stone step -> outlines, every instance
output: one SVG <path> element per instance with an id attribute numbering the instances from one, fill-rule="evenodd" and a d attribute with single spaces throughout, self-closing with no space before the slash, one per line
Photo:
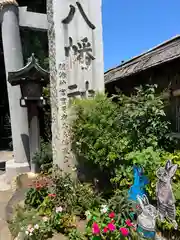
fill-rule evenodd
<path id="1" fill-rule="evenodd" d="M 8 225 L 4 220 L 0 220 L 0 240 L 13 240 L 13 238 L 8 227 Z"/>
<path id="2" fill-rule="evenodd" d="M 0 175 L 0 191 L 7 191 L 11 189 L 11 186 L 8 182 L 7 178 L 6 173 L 4 173 Z"/>

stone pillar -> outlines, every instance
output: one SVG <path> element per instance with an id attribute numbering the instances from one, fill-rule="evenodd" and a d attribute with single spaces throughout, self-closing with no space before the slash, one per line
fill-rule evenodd
<path id="1" fill-rule="evenodd" d="M 39 118 L 39 112 L 38 108 L 37 103 L 30 102 L 28 105 L 29 118 L 29 122 L 30 128 L 29 126 L 30 131 L 29 135 L 30 151 L 31 169 L 31 172 L 35 173 L 40 169 L 37 169 L 37 164 L 33 162 L 33 158 L 35 154 L 40 148 L 40 135 Z"/>
<path id="2" fill-rule="evenodd" d="M 27 109 L 20 106 L 20 102 L 21 94 L 20 86 L 11 86 L 7 80 L 7 84 L 9 103 L 10 113 L 13 145 L 14 155 L 14 160 L 7 162 L 6 167 L 7 174 L 9 178 L 13 177 L 20 172 L 29 171 L 29 135 L 28 120 Z M 2 25 L 1 23 L 2 31 L 2 37 L 4 56 L 6 75 L 8 79 L 8 72 L 17 71 L 23 67 L 23 58 L 19 27 L 18 18 L 18 7 L 16 1 L 12 0 L 0 2 L 1 7 L 1 11 Z"/>
<path id="3" fill-rule="evenodd" d="M 104 92 L 104 75 L 103 52 L 102 29 L 102 12 L 101 10 L 102 0 L 83 0 L 79 1 L 65 0 L 47 0 L 48 33 L 49 45 L 50 74 L 51 96 L 52 128 L 53 164 L 58 164 L 60 168 L 66 172 L 72 169 L 76 162 L 71 148 L 70 123 L 69 99 L 70 95 L 74 97 L 91 95 L 92 92 Z"/>

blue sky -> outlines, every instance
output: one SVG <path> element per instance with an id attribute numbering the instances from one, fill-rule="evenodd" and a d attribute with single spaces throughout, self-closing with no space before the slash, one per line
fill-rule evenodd
<path id="1" fill-rule="evenodd" d="M 120 64 L 122 60 L 127 60 L 132 57 L 137 55 L 170 38 L 180 33 L 180 0 L 103 0 L 103 26 L 104 48 L 104 52 L 105 70 L 106 70 Z"/>

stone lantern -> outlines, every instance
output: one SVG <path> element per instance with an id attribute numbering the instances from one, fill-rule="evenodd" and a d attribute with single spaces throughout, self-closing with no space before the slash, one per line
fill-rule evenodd
<path id="1" fill-rule="evenodd" d="M 36 167 L 36 163 L 35 165 L 32 160 L 35 153 L 39 150 L 40 144 L 40 139 L 39 116 L 39 108 L 46 104 L 46 100 L 42 97 L 43 86 L 45 86 L 48 82 L 49 77 L 49 73 L 38 65 L 38 61 L 35 57 L 33 53 L 32 55 L 28 60 L 28 62 L 26 66 L 19 70 L 14 72 L 9 72 L 8 75 L 8 80 L 11 85 L 14 86 L 20 85 L 22 97 L 20 99 L 20 106 L 23 107 L 27 107 L 28 112 L 29 130 L 29 145 L 31 165 L 31 169 L 32 173 L 37 171 Z"/>

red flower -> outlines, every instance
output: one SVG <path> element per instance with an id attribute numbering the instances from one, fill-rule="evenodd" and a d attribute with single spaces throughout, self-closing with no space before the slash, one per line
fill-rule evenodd
<path id="1" fill-rule="evenodd" d="M 104 233 L 107 233 L 108 231 L 108 227 L 105 227 L 103 230 Z"/>
<path id="2" fill-rule="evenodd" d="M 120 230 L 123 236 L 128 236 L 129 232 L 130 231 L 126 228 L 120 228 Z"/>
<path id="3" fill-rule="evenodd" d="M 100 233 L 100 229 L 97 223 L 95 221 L 92 226 L 92 233 L 96 235 Z"/>
<path id="4" fill-rule="evenodd" d="M 35 184 L 37 185 L 35 186 L 37 190 L 41 189 L 42 187 L 42 185 L 38 183 L 39 184 Z"/>
<path id="5" fill-rule="evenodd" d="M 113 219 L 112 218 L 111 223 L 115 223 L 115 220 Z"/>
<path id="6" fill-rule="evenodd" d="M 56 197 L 56 194 L 48 194 L 48 197 Z"/>
<path id="7" fill-rule="evenodd" d="M 113 231 L 117 228 L 116 227 L 114 224 L 110 223 L 108 225 L 108 229 L 111 231 Z"/>
<path id="8" fill-rule="evenodd" d="M 114 218 L 115 217 L 115 213 L 113 212 L 112 211 L 109 215 L 109 218 Z"/>
<path id="9" fill-rule="evenodd" d="M 128 219 L 124 222 L 126 223 L 128 227 L 130 227 L 134 226 L 130 219 Z"/>

